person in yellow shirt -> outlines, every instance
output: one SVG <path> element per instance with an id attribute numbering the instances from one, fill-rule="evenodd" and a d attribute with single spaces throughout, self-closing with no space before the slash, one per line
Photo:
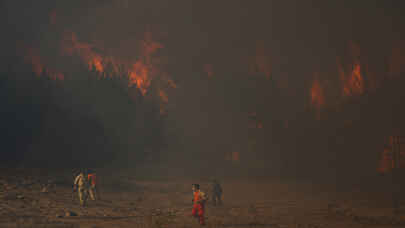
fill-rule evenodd
<path id="1" fill-rule="evenodd" d="M 80 203 L 81 206 L 85 206 L 87 200 L 88 194 L 88 184 L 83 171 L 81 171 L 74 181 L 74 190 L 77 190 L 78 192 L 79 199 Z"/>

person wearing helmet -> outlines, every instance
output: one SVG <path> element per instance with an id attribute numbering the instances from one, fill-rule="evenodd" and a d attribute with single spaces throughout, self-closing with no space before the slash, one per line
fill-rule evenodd
<path id="1" fill-rule="evenodd" d="M 207 199 L 207 198 L 204 192 L 200 191 L 200 185 L 198 184 L 194 184 L 192 185 L 193 195 L 193 201 L 192 199 L 193 205 L 192 212 L 192 216 L 196 217 L 201 225 L 205 225 L 205 220 L 204 216 L 205 212 L 205 203 Z"/>
<path id="2" fill-rule="evenodd" d="M 78 191 L 78 193 L 80 204 L 81 206 L 85 206 L 87 200 L 88 194 L 88 185 L 87 180 L 85 177 L 84 171 L 81 170 L 78 176 L 77 175 L 74 181 L 74 189 Z"/>

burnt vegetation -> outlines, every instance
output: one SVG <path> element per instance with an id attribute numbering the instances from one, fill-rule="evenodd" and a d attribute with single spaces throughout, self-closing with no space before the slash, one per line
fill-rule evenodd
<path id="1" fill-rule="evenodd" d="M 109 165 L 130 166 L 143 161 L 148 157 L 161 157 L 167 148 L 167 139 L 165 135 L 166 117 L 160 114 L 158 101 L 153 86 L 144 96 L 135 85 L 128 87 L 128 77 L 123 73 L 115 73 L 106 69 L 105 73 L 99 73 L 95 70 L 88 71 L 85 65 L 74 72 L 66 72 L 63 80 L 52 80 L 45 74 L 38 77 L 32 73 L 20 73 L 11 76 L 11 71 L 3 72 L 1 79 L 2 127 L 3 154 L 8 158 L 4 162 L 30 163 L 36 166 L 75 166 L 79 165 L 102 166 Z M 387 135 L 404 127 L 404 109 L 401 104 L 401 99 L 405 94 L 401 87 L 405 79 L 398 77 L 385 81 L 376 91 L 367 91 L 362 95 L 343 100 L 339 105 L 322 109 L 321 119 L 315 118 L 314 109 L 293 109 L 288 116 L 289 122 L 288 127 L 284 126 L 285 115 L 291 107 L 282 104 L 290 99 L 276 85 L 274 80 L 263 77 L 244 77 L 240 77 L 225 77 L 216 80 L 218 88 L 232 80 L 234 90 L 228 90 L 223 99 L 231 107 L 239 107 L 245 112 L 251 109 L 252 101 L 258 113 L 256 118 L 263 122 L 264 129 L 245 130 L 256 140 L 255 156 L 270 160 L 275 156 L 281 156 L 282 162 L 281 171 L 283 175 L 300 176 L 321 176 L 326 173 L 336 177 L 344 177 L 355 170 L 358 177 L 373 176 Z M 246 146 L 245 142 L 234 142 L 240 147 Z M 201 81 L 199 86 L 209 86 L 206 81 Z M 18 66 L 20 70 L 26 66 L 22 64 Z M 278 148 L 283 148 L 279 153 L 275 152 Z M 236 99 L 240 104 L 232 104 Z M 278 107 L 270 110 L 268 106 Z M 357 167 L 361 162 L 362 168 Z M 25 72 L 30 72 L 28 67 Z"/>
<path id="2" fill-rule="evenodd" d="M 136 85 L 128 87 L 127 76 L 123 73 L 118 75 L 108 71 L 108 77 L 93 70 L 89 72 L 85 65 L 72 72 L 64 72 L 64 80 L 53 80 L 45 73 L 39 76 L 30 72 L 30 68 L 22 64 L 12 66 L 18 68 L 19 73 L 3 72 L 1 79 L 1 97 L 2 143 L 3 163 L 11 165 L 22 162 L 37 167 L 101 166 L 119 164 L 121 166 L 132 165 L 145 159 L 147 155 L 145 151 L 153 153 L 164 147 L 164 139 L 162 134 L 164 126 L 164 116 L 159 115 L 159 107 L 154 99 L 153 89 L 143 97 Z"/>

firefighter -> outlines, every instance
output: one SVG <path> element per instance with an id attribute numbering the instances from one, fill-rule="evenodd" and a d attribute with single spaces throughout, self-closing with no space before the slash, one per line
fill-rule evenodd
<path id="1" fill-rule="evenodd" d="M 193 201 L 192 216 L 193 216 L 199 220 L 200 225 L 205 225 L 205 220 L 204 216 L 205 212 L 205 203 L 207 199 L 207 198 L 204 192 L 200 191 L 200 185 L 198 184 L 193 184 L 192 187 L 193 192 L 193 196 L 192 203 Z"/>
<path id="2" fill-rule="evenodd" d="M 74 183 L 74 191 L 78 191 L 78 194 L 81 207 L 86 205 L 86 203 L 88 195 L 88 185 L 87 180 L 83 171 L 80 171 L 79 175 L 75 178 Z"/>
<path id="3" fill-rule="evenodd" d="M 222 192 L 222 188 L 218 181 L 214 179 L 212 182 L 211 188 L 212 202 L 214 206 L 218 205 L 222 205 L 222 199 L 221 201 Z"/>
<path id="4" fill-rule="evenodd" d="M 92 200 L 96 200 L 99 199 L 97 184 L 96 172 L 90 169 L 88 171 L 88 177 L 89 189 L 90 197 Z"/>

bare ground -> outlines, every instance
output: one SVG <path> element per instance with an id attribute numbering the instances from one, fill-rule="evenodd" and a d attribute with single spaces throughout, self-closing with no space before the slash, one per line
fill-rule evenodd
<path id="1" fill-rule="evenodd" d="M 171 178 L 158 179 L 137 178 L 126 173 L 112 175 L 108 172 L 99 174 L 100 178 L 101 201 L 89 201 L 87 206 L 83 208 L 78 205 L 77 194 L 72 194 L 71 183 L 73 178 L 69 172 L 62 172 L 50 174 L 37 170 L 5 170 L 1 172 L 0 183 L 0 227 L 58 227 L 62 228 L 75 227 L 103 228 L 118 227 L 152 228 L 167 227 L 200 227 L 195 219 L 190 216 L 191 210 L 191 184 L 197 182 L 201 184 L 203 191 L 208 188 L 208 180 L 201 179 Z M 370 189 L 366 191 L 354 185 L 346 190 L 337 190 L 336 186 L 328 184 L 314 184 L 309 181 L 289 181 L 277 179 L 262 178 L 258 179 L 227 179 L 221 180 L 224 190 L 224 205 L 217 207 L 208 204 L 206 213 L 207 221 L 207 227 L 273 227 L 280 228 L 284 227 L 303 228 L 328 227 L 332 228 L 371 227 L 405 227 L 405 217 L 401 215 L 393 215 L 390 201 L 387 192 Z M 48 192 L 41 192 L 41 188 L 49 182 Z M 66 212 L 72 212 L 78 215 L 72 216 L 66 215 Z"/>

